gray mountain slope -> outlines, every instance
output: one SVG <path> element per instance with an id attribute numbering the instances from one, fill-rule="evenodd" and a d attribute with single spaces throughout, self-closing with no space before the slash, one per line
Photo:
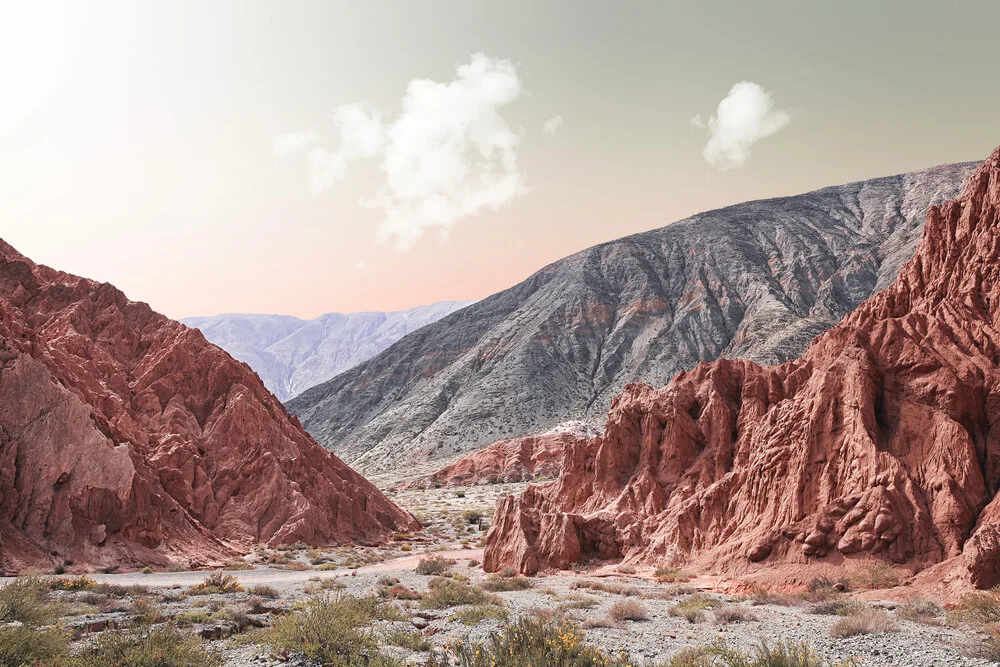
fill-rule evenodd
<path id="1" fill-rule="evenodd" d="M 209 341 L 223 348 L 235 358 L 248 364 L 260 377 L 269 390 L 281 400 L 286 400 L 304 390 L 327 380 L 374 356 L 407 334 L 414 331 L 472 303 L 468 301 L 445 301 L 401 311 L 389 312 L 329 313 L 310 320 L 278 315 L 226 314 L 210 317 L 191 317 L 181 321 L 188 326 L 200 329 Z"/>
<path id="2" fill-rule="evenodd" d="M 718 357 L 741 357 L 771 365 L 799 355 L 811 339 L 891 281 L 915 250 L 929 205 L 955 196 L 975 164 L 971 162 L 849 184 L 791 197 L 751 202 L 696 215 L 662 228 L 599 245 L 550 264 L 525 281 L 414 332 L 370 360 L 298 396 L 287 404 L 319 442 L 369 475 L 480 448 L 499 439 L 540 432 L 571 418 L 601 425 L 612 399 L 627 382 L 641 381 L 660 387 L 679 371 Z"/>

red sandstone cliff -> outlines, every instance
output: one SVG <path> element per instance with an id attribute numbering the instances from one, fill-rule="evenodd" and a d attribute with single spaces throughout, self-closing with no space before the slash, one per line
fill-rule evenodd
<path id="1" fill-rule="evenodd" d="M 468 454 L 451 464 L 424 478 L 405 484 L 400 488 L 425 488 L 437 486 L 447 487 L 531 481 L 535 479 L 555 477 L 559 474 L 564 453 L 566 449 L 584 440 L 583 436 L 572 433 L 562 432 L 499 441 L 485 448 Z"/>
<path id="2" fill-rule="evenodd" d="M 978 588 L 1000 583 L 1000 406 L 1000 148 L 970 178 L 961 198 L 930 209 L 918 251 L 891 286 L 867 300 L 839 325 L 816 338 L 801 358 L 772 368 L 734 359 L 702 364 L 677 376 L 662 390 L 631 384 L 614 400 L 603 435 L 568 449 L 558 481 L 528 488 L 520 498 L 509 496 L 500 501 L 487 540 L 484 567 L 490 572 L 509 564 L 524 572 L 566 567 L 587 557 L 616 558 L 639 564 L 685 563 L 738 574 L 758 567 L 876 556 L 920 568 L 949 559 L 959 577 Z"/>
<path id="3" fill-rule="evenodd" d="M 152 311 L 146 304 L 129 301 L 118 289 L 34 264 L 0 239 L 0 570 L 9 571 L 73 561 L 75 567 L 216 561 L 258 543 L 283 544 L 303 541 L 312 544 L 381 539 L 387 531 L 417 529 L 418 523 L 344 463 L 318 446 L 267 390 L 251 370 L 205 340 L 201 334 Z"/>

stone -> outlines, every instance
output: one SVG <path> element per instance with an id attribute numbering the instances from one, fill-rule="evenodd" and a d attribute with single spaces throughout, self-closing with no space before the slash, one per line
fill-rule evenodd
<path id="1" fill-rule="evenodd" d="M 1000 502 L 995 494 L 1000 482 L 1000 336 L 1000 148 L 971 174 L 961 197 L 930 208 L 916 254 L 886 289 L 872 296 L 835 327 L 815 338 L 801 357 L 769 368 L 744 360 L 723 359 L 680 373 L 663 389 L 632 383 L 613 401 L 603 434 L 569 450 L 560 478 L 548 484 L 530 485 L 520 498 L 504 497 L 498 504 L 487 540 L 483 566 L 488 572 L 509 565 L 524 573 L 565 565 L 566 556 L 580 542 L 580 560 L 600 556 L 595 542 L 583 539 L 583 527 L 604 521 L 601 538 L 618 547 L 625 563 L 653 565 L 668 562 L 735 575 L 800 566 L 820 558 L 832 566 L 849 558 L 881 558 L 919 570 L 943 562 L 952 576 L 984 589 L 1000 582 Z M 797 534 L 803 542 L 780 541 L 759 564 L 748 559 L 762 539 L 774 534 Z M 558 525 L 561 531 L 545 535 L 546 525 Z M 566 525 L 575 526 L 576 535 L 565 534 Z"/>
<path id="2" fill-rule="evenodd" d="M 634 381 L 661 387 L 680 371 L 691 371 L 699 362 L 737 357 L 771 365 L 800 356 L 811 339 L 836 323 L 871 295 L 887 286 L 915 251 L 928 206 L 956 196 L 975 164 L 958 164 L 832 187 L 801 195 L 737 204 L 589 248 L 546 266 L 522 282 L 411 333 L 377 355 L 288 401 L 288 407 L 319 442 L 363 473 L 406 472 L 417 465 L 446 462 L 499 441 L 541 434 L 570 419 L 601 427 L 615 396 Z M 694 415 L 705 406 L 692 403 Z"/>
<path id="3" fill-rule="evenodd" d="M 48 569 L 72 560 L 74 569 L 131 568 L 181 561 L 217 564 L 260 543 L 277 546 L 301 541 L 312 545 L 381 540 L 392 532 L 418 530 L 420 524 L 340 460 L 316 445 L 249 368 L 206 340 L 200 333 L 153 311 L 148 305 L 130 300 L 117 288 L 37 265 L 0 240 L 0 569 L 6 572 L 31 568 Z"/>

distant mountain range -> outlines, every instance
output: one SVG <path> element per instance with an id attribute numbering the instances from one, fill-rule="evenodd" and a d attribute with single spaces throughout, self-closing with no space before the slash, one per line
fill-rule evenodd
<path id="1" fill-rule="evenodd" d="M 181 320 L 187 326 L 199 329 L 209 341 L 223 348 L 235 358 L 246 363 L 260 376 L 266 387 L 280 399 L 284 401 L 355 366 L 382 351 L 404 336 L 474 302 L 468 301 L 444 301 L 396 312 L 329 313 L 310 320 L 281 315 L 225 314 L 209 317 L 192 317 Z"/>
<path id="2" fill-rule="evenodd" d="M 660 388 L 678 372 L 720 357 L 743 358 L 770 365 L 801 355 L 807 343 L 894 279 L 904 263 L 914 255 L 928 207 L 957 195 L 975 163 L 950 165 L 828 188 L 796 196 L 751 202 L 700 214 L 661 228 L 599 245 L 551 264 L 521 283 L 414 332 L 371 359 L 296 397 L 286 404 L 319 442 L 367 473 L 397 470 L 409 463 L 449 458 L 503 439 L 538 433 L 571 419 L 602 426 L 612 400 L 628 382 L 642 381 Z"/>

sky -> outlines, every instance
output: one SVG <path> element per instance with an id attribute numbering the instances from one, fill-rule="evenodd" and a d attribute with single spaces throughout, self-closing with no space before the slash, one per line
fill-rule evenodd
<path id="1" fill-rule="evenodd" d="M 478 299 L 515 284 L 550 262 L 595 244 L 671 223 L 701 210 L 951 162 L 982 159 L 999 143 L 1000 2 L 988 1 L 701 2 L 385 1 L 0 1 L 0 236 L 37 262 L 110 283 L 173 318 L 235 312 L 312 316 L 331 311 L 397 310 L 441 300 Z"/>

